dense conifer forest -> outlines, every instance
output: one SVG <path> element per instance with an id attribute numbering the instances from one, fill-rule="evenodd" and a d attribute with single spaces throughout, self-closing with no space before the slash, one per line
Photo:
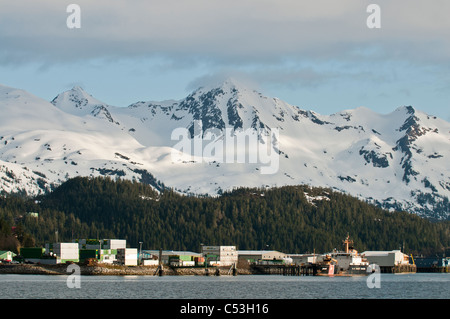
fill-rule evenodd
<path id="1" fill-rule="evenodd" d="M 344 194 L 323 188 L 313 188 L 306 186 L 290 186 L 267 189 L 238 189 L 224 193 L 218 197 L 181 195 L 171 190 L 157 191 L 150 186 L 142 183 L 104 178 L 78 178 L 69 180 L 49 194 L 33 199 L 11 195 L 0 197 L 0 250 L 16 250 L 20 247 L 41 246 L 48 242 L 69 241 L 75 238 L 115 238 L 126 239 L 129 247 L 139 247 L 139 242 L 143 242 L 142 249 L 200 250 L 201 245 L 235 245 L 240 249 L 271 249 L 288 253 L 327 252 L 335 248 L 341 249 L 341 244 L 347 233 L 352 238 L 358 251 L 400 249 L 407 254 L 442 255 L 450 245 L 450 222 L 433 222 L 405 212 L 389 212 Z"/>

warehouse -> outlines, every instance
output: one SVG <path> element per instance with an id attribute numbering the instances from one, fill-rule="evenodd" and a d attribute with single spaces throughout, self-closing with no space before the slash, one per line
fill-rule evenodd
<path id="1" fill-rule="evenodd" d="M 238 258 L 241 260 L 245 260 L 251 263 L 268 261 L 279 260 L 284 260 L 289 257 L 284 253 L 278 251 L 260 250 L 239 250 L 238 253 Z"/>
<path id="2" fill-rule="evenodd" d="M 391 251 L 366 251 L 362 253 L 362 256 L 366 258 L 370 264 L 376 264 L 382 267 L 391 267 L 403 265 L 409 265 L 409 259 L 408 255 L 404 254 L 399 250 L 393 250 Z"/>

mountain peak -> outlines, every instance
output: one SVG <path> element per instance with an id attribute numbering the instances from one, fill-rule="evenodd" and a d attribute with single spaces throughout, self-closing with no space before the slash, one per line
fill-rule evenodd
<path id="1" fill-rule="evenodd" d="M 242 78 L 232 77 L 219 77 L 212 79 L 209 78 L 201 80 L 194 82 L 191 86 L 196 88 L 195 91 L 202 92 L 207 92 L 212 90 L 221 89 L 226 92 L 243 91 L 249 91 L 247 90 L 253 91 L 258 90 L 258 85 L 251 80 Z"/>
<path id="2" fill-rule="evenodd" d="M 414 115 L 416 112 L 415 108 L 412 106 L 401 106 L 396 109 L 397 112 L 404 112 L 409 115 Z"/>
<path id="3" fill-rule="evenodd" d="M 55 106 L 65 111 L 70 113 L 74 113 L 74 110 L 77 115 L 81 113 L 88 113 L 92 111 L 92 107 L 100 105 L 106 106 L 106 103 L 101 102 L 85 91 L 82 87 L 77 85 L 71 89 L 61 93 L 56 96 L 51 102 Z"/>
<path id="4" fill-rule="evenodd" d="M 75 96 L 82 98 L 84 98 L 90 100 L 94 99 L 95 101 L 95 98 L 80 86 L 78 85 L 74 86 L 73 85 L 72 89 L 66 91 L 60 94 L 66 95 Z"/>
<path id="5" fill-rule="evenodd" d="M 73 86 L 71 90 L 68 91 L 72 92 L 75 92 L 84 94 L 88 94 L 81 86 L 77 85 L 75 86 Z"/>

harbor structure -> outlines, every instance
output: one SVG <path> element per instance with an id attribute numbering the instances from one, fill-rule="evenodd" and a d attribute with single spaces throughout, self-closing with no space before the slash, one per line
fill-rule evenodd
<path id="1" fill-rule="evenodd" d="M 388 273 L 411 272 L 416 272 L 416 266 L 410 263 L 409 256 L 403 253 L 399 250 L 393 250 L 391 251 L 366 251 L 362 253 L 369 262 L 371 264 L 376 264 L 379 266 L 382 273 Z"/>
<path id="2" fill-rule="evenodd" d="M 70 262 L 84 262 L 90 259 L 95 259 L 101 263 L 111 264 L 118 263 L 116 257 L 118 253 L 117 249 L 122 249 L 126 248 L 126 240 L 118 239 L 104 239 L 100 240 L 96 239 L 76 239 L 66 243 L 61 242 L 51 243 L 46 243 L 45 247 L 24 247 L 20 249 L 20 255 L 26 262 L 46 264 L 58 264 Z"/>
<path id="3" fill-rule="evenodd" d="M 288 254 L 287 256 L 292 259 L 293 263 L 293 264 L 301 266 L 304 265 L 314 264 L 318 261 L 317 260 L 318 255 L 314 253 L 312 254 Z"/>
<path id="4" fill-rule="evenodd" d="M 202 245 L 202 254 L 205 258 L 205 262 L 211 264 L 223 266 L 232 266 L 237 264 L 238 260 L 238 251 L 236 250 L 236 246 L 210 246 Z"/>
<path id="5" fill-rule="evenodd" d="M 118 249 L 125 249 L 127 244 L 125 239 L 75 239 L 71 242 L 77 243 L 79 248 L 80 254 L 80 261 L 85 261 L 90 258 L 97 259 L 101 263 L 111 264 L 118 263 L 117 259 Z"/>
<path id="6" fill-rule="evenodd" d="M 410 263 L 416 264 L 417 272 L 446 272 L 446 273 L 450 272 L 450 257 L 428 256 L 429 257 L 419 256 L 414 257 L 412 255 L 410 258 Z"/>
<path id="7" fill-rule="evenodd" d="M 260 265 L 271 265 L 290 264 L 294 263 L 292 258 L 291 258 L 285 253 L 279 251 L 271 250 L 238 250 L 238 256 L 239 260 L 244 260 L 251 264 Z"/>
<path id="8" fill-rule="evenodd" d="M 391 251 L 366 251 L 362 253 L 368 260 L 371 264 L 374 263 L 380 266 L 391 267 L 404 264 L 409 264 L 409 257 L 405 254 L 398 250 L 393 250 Z"/>
<path id="9" fill-rule="evenodd" d="M 54 264 L 72 262 L 83 262 L 93 259 L 101 263 L 131 266 L 141 265 L 146 266 L 159 266 L 168 265 L 172 267 L 180 267 L 203 266 L 207 269 L 210 265 L 217 268 L 224 266 L 235 270 L 238 266 L 238 261 L 246 261 L 249 265 L 242 264 L 242 267 L 257 266 L 257 273 L 276 273 L 294 275 L 310 275 L 367 274 L 371 271 L 370 264 L 376 264 L 380 266 L 381 272 L 416 272 L 416 268 L 423 272 L 449 272 L 450 258 L 446 257 L 440 258 L 422 257 L 410 258 L 399 250 L 385 251 L 366 251 L 360 254 L 353 246 L 353 242 L 348 235 L 343 242 L 343 250 L 337 250 L 324 254 L 289 254 L 274 250 L 237 250 L 235 246 L 201 246 L 201 253 L 187 251 L 161 250 L 144 250 L 133 248 L 127 248 L 127 242 L 123 239 L 76 239 L 69 243 L 54 243 L 45 245 L 45 249 L 38 247 L 25 247 L 20 250 L 19 257 L 22 261 L 45 264 Z"/>

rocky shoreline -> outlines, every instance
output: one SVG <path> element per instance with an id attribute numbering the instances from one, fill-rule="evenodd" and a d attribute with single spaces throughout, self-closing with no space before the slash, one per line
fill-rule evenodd
<path id="1" fill-rule="evenodd" d="M 81 275 L 111 275 L 115 276 L 132 275 L 138 275 L 153 276 L 158 274 L 157 267 L 153 266 L 124 266 L 102 265 L 91 266 L 79 265 Z M 0 274 L 24 274 L 47 275 L 69 275 L 73 273 L 73 271 L 68 271 L 68 265 L 66 264 L 53 265 L 35 264 L 2 264 L 0 267 Z M 189 275 L 195 276 L 216 275 L 231 275 L 229 267 L 217 267 L 205 269 L 206 268 L 192 267 L 179 268 L 165 267 L 164 266 L 163 275 L 175 276 L 180 275 L 184 276 Z M 238 268 L 236 271 L 236 275 L 248 275 L 255 274 L 249 269 L 242 269 Z"/>

